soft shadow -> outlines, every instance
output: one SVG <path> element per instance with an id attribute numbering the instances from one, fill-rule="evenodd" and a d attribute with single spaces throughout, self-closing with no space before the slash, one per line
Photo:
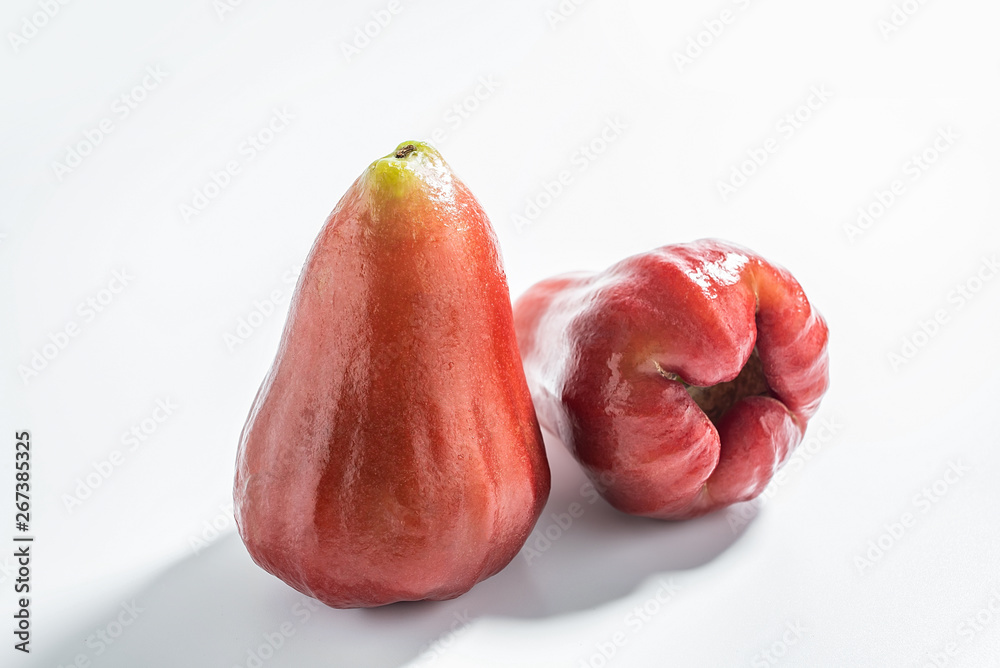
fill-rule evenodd
<path id="1" fill-rule="evenodd" d="M 83 639 L 116 618 L 116 609 L 96 614 L 83 631 L 69 638 L 37 665 L 72 666 L 77 654 L 84 654 L 94 667 L 148 668 L 184 666 L 268 668 L 283 666 L 336 666 L 396 667 L 414 659 L 433 642 L 482 615 L 527 618 L 547 617 L 587 609 L 625 596 L 654 574 L 699 567 L 717 557 L 739 538 L 722 512 L 686 522 L 666 522 L 626 516 L 585 491 L 585 477 L 558 440 L 546 433 L 553 488 L 546 508 L 525 548 L 505 570 L 454 601 L 402 603 L 375 609 L 337 611 L 313 602 L 254 565 L 235 533 L 222 537 L 198 555 L 185 558 L 156 576 L 134 596 L 141 612 L 101 654 Z"/>

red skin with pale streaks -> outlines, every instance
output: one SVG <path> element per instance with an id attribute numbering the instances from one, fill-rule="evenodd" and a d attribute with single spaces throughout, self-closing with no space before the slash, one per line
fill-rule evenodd
<path id="1" fill-rule="evenodd" d="M 541 423 L 560 437 L 611 505 L 627 513 L 666 519 L 688 519 L 758 495 L 800 440 L 828 385 L 827 325 L 790 274 L 746 249 L 714 239 L 664 247 L 625 259 L 601 273 L 560 276 L 537 283 L 514 304 L 515 324 L 525 368 Z M 765 386 L 738 394 L 713 422 L 692 395 L 723 393 L 742 370 L 756 347 Z M 717 386 L 705 391 L 685 386 Z M 749 371 L 743 378 L 762 376 Z"/>
<path id="2" fill-rule="evenodd" d="M 293 587 L 334 607 L 370 607 L 402 600 L 453 598 L 501 569 L 518 553 L 542 509 L 549 490 L 549 470 L 514 336 L 509 294 L 494 233 L 479 203 L 432 148 L 414 142 L 417 150 L 401 159 L 415 161 L 420 182 L 403 196 L 389 197 L 370 169 L 357 180 L 331 214 L 314 245 L 296 289 L 278 354 L 256 397 L 240 441 L 234 496 L 238 529 L 254 561 Z"/>

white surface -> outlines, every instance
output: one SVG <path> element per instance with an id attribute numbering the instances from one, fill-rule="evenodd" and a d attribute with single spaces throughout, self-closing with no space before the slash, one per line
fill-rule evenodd
<path id="1" fill-rule="evenodd" d="M 396 666 L 423 656 L 437 666 L 598 666 L 620 636 L 609 666 L 921 666 L 953 640 L 952 666 L 994 666 L 1000 651 L 1000 417 L 999 278 L 960 305 L 953 292 L 1000 250 L 997 221 L 999 6 L 991 2 L 926 3 L 886 40 L 877 25 L 894 11 L 891 2 L 587 2 L 553 27 L 546 15 L 558 2 L 400 2 L 401 12 L 349 63 L 340 45 L 389 3 L 243 2 L 220 19 L 210 0 L 156 4 L 100 0 L 66 4 L 16 53 L 8 37 L 2 46 L 0 278 L 0 436 L 0 499 L 11 499 L 13 431 L 30 428 L 34 444 L 33 654 L 25 658 L 5 638 L 3 665 L 68 666 L 82 653 L 95 666 L 247 666 L 266 634 L 292 629 L 263 666 Z M 734 532 L 732 512 L 678 525 L 636 520 L 595 502 L 535 560 L 519 556 L 507 570 L 455 601 L 363 611 L 317 610 L 304 620 L 302 597 L 252 564 L 232 530 L 228 503 L 237 437 L 254 393 L 275 351 L 293 278 L 326 215 L 362 168 L 406 138 L 427 138 L 443 127 L 442 153 L 482 201 L 499 234 L 513 296 L 536 280 L 569 269 L 595 269 L 662 244 L 715 235 L 742 243 L 792 270 L 831 324 L 832 387 L 808 434 L 816 454 L 794 466 L 753 521 Z M 556 486 L 538 532 L 581 497 L 576 467 L 548 434 Z M 770 137 L 779 141 L 764 166 L 725 202 L 716 183 Z M 242 169 L 202 213 L 185 222 L 178 208 L 232 159 Z M 883 217 L 852 242 L 843 227 L 898 177 L 905 188 Z M 727 7 L 733 20 L 695 62 L 679 73 L 673 55 Z M 52 166 L 105 117 L 114 130 L 61 182 Z M 72 320 L 81 331 L 26 385 L 16 370 Z M 518 231 L 512 217 L 565 169 L 571 183 L 531 224 Z M 894 369 L 888 356 L 941 308 L 947 320 L 912 360 Z M 122 464 L 71 514 L 62 500 L 116 449 Z M 908 511 L 915 519 L 878 562 L 861 572 L 855 559 Z M 276 290 L 279 307 L 233 352 L 225 336 Z M 132 600 L 143 611 L 102 654 L 86 637 L 109 625 Z M 959 138 L 915 181 L 905 165 L 949 127 Z M 133 278 L 103 311 L 90 320 L 77 305 L 100 292 L 122 268 Z M 121 435 L 153 414 L 159 399 L 178 407 L 133 451 Z M 240 145 L 268 125 L 276 108 L 294 116 L 252 160 Z M 115 101 L 158 66 L 166 75 L 126 117 Z M 778 123 L 809 98 L 815 86 L 832 93 L 792 135 Z M 15 33 L 39 9 L 35 1 L 5 2 L 0 27 Z M 932 505 L 916 498 L 957 460 L 968 468 Z M 492 77 L 494 87 L 459 124 L 452 108 Z M 577 153 L 612 121 L 614 141 L 592 162 Z M 190 544 L 214 521 L 224 533 L 196 555 Z M 11 575 L 2 572 L 0 605 L 7 620 L 14 609 Z M 629 612 L 644 604 L 657 612 L 641 622 Z"/>

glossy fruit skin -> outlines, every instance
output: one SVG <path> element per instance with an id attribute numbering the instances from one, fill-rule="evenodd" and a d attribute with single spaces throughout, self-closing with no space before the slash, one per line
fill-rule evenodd
<path id="1" fill-rule="evenodd" d="M 249 552 L 259 565 L 298 590 L 335 607 L 370 607 L 405 600 L 454 598 L 501 569 L 520 551 L 543 507 L 551 484 L 541 436 L 518 354 L 508 289 L 495 235 L 479 203 L 432 147 L 411 141 L 375 163 L 353 184 L 328 218 L 311 251 L 295 291 L 277 356 L 255 399 L 240 440 L 234 491 L 236 524 Z"/>
<path id="2" fill-rule="evenodd" d="M 533 285 L 515 304 L 515 325 L 530 387 L 543 426 L 558 434 L 605 498 L 616 508 L 631 514 L 672 520 L 694 517 L 758 495 L 801 438 L 828 385 L 827 326 L 790 273 L 742 247 L 711 239 L 664 247 L 625 259 L 601 273 L 558 276 Z M 763 396 L 743 396 L 713 422 L 692 396 L 702 387 L 733 381 L 756 349 L 766 386 Z"/>

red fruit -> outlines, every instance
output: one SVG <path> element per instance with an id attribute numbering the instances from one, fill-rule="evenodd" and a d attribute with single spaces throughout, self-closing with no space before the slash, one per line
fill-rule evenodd
<path id="1" fill-rule="evenodd" d="M 808 420 L 815 412 L 828 383 L 827 327 L 791 274 L 746 249 L 713 239 L 665 247 L 626 259 L 600 273 L 568 275 L 545 280 L 530 288 L 515 304 L 515 324 L 529 382 L 542 424 L 559 435 L 609 503 L 627 513 L 667 519 L 690 518 L 758 495 L 802 437 Z"/>
<path id="2" fill-rule="evenodd" d="M 295 292 L 278 354 L 257 395 L 241 437 L 235 483 L 235 513 L 240 534 L 255 562 L 297 589 L 335 607 L 367 607 L 405 600 L 453 598 L 501 569 L 516 555 L 535 523 L 549 491 L 549 470 L 516 345 L 509 294 L 494 234 L 482 207 L 432 147 L 414 141 L 372 164 L 344 195 L 317 238 Z"/>

